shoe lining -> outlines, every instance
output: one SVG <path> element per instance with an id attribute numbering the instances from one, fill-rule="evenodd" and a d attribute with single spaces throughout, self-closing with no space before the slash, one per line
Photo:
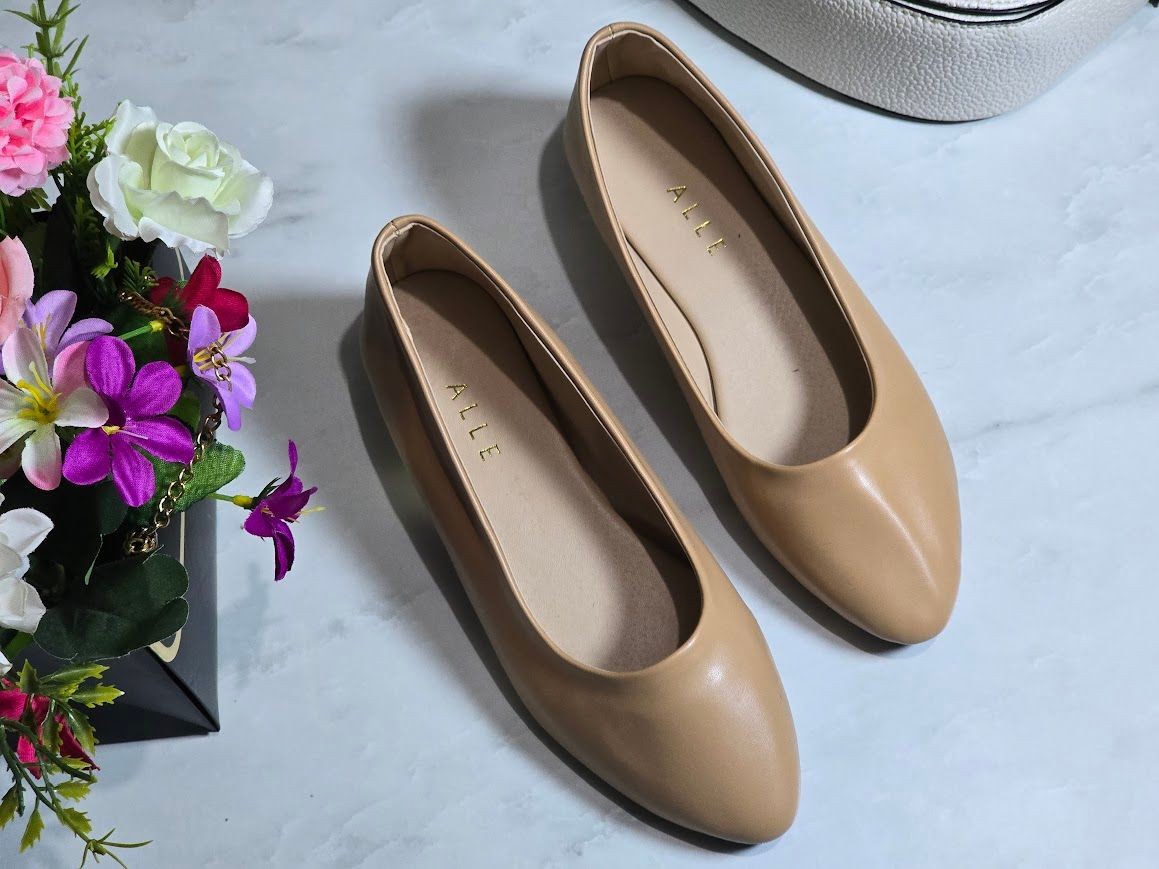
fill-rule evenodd
<path id="1" fill-rule="evenodd" d="M 506 314 L 487 290 L 461 273 L 431 269 L 414 272 L 394 282 L 395 295 L 414 342 L 439 415 L 506 560 L 514 582 L 538 628 L 565 653 L 590 666 L 613 671 L 634 671 L 665 659 L 689 637 L 699 614 L 699 591 L 686 558 L 654 540 L 622 515 L 573 449 L 543 381 Z M 636 478 L 619 480 L 621 487 L 640 485 Z"/>
<path id="2" fill-rule="evenodd" d="M 616 218 L 625 233 L 635 265 L 668 333 L 708 405 L 745 449 L 768 462 L 798 466 L 828 456 L 849 443 L 865 424 L 872 392 L 863 358 L 842 311 L 819 271 L 760 195 L 736 156 L 704 113 L 676 87 L 655 77 L 632 75 L 603 84 L 591 95 L 591 118 L 600 167 Z"/>

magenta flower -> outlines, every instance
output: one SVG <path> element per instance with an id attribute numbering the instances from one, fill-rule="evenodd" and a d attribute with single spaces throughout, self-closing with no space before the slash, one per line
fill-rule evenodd
<path id="1" fill-rule="evenodd" d="M 252 344 L 256 336 L 257 326 L 253 317 L 249 316 L 245 326 L 235 331 L 223 332 L 217 314 L 204 304 L 193 311 L 189 330 L 188 351 L 189 364 L 194 374 L 211 385 L 221 401 L 229 428 L 236 431 L 241 427 L 241 408 L 252 408 L 256 393 L 256 383 L 252 374 L 244 364 L 255 362 L 252 358 L 241 356 Z M 225 380 L 218 378 L 213 361 L 215 357 L 229 364 L 229 378 Z"/>
<path id="2" fill-rule="evenodd" d="M 38 301 L 27 301 L 22 314 L 23 321 L 40 340 L 47 363 L 51 366 L 59 353 L 68 347 L 110 333 L 113 327 L 105 320 L 98 318 L 88 318 L 71 323 L 77 305 L 77 294 L 68 290 L 55 290 L 44 294 Z M 0 364 L 0 375 L 5 372 Z"/>
<path id="3" fill-rule="evenodd" d="M 0 677 L 0 718 L 16 721 L 24 720 L 26 713 L 30 712 L 37 736 L 43 738 L 43 730 L 51 703 L 47 696 L 25 694 L 16 681 Z M 91 757 L 86 753 L 62 715 L 56 715 L 55 721 L 60 739 L 60 756 L 81 761 L 83 767 L 90 769 L 99 769 Z M 42 777 L 35 746 L 22 734 L 17 742 L 17 757 L 37 779 Z"/>
<path id="4" fill-rule="evenodd" d="M 280 581 L 293 566 L 295 555 L 295 541 L 289 524 L 298 520 L 317 487 L 304 490 L 303 483 L 296 475 L 298 456 L 296 445 L 291 439 L 289 446 L 290 474 L 281 484 L 274 487 L 267 486 L 266 491 L 255 499 L 243 527 L 249 533 L 260 538 L 272 538 L 275 552 L 275 581 Z"/>
<path id="5" fill-rule="evenodd" d="M 99 428 L 88 429 L 77 435 L 64 458 L 63 476 L 77 485 L 90 485 L 105 479 L 110 473 L 121 496 L 130 507 L 141 506 L 151 498 L 155 489 L 155 474 L 152 464 L 139 450 L 145 451 L 164 461 L 186 463 L 192 460 L 194 448 L 191 433 L 179 420 L 163 415 L 173 407 L 181 394 L 181 378 L 168 362 L 149 362 L 138 371 L 130 347 L 121 338 L 102 336 L 90 342 L 86 357 L 86 377 L 93 390 L 104 400 L 109 412 L 107 424 Z"/>

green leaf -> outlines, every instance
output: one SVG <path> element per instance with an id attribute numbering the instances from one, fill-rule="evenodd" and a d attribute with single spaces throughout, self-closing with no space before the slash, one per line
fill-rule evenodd
<path id="1" fill-rule="evenodd" d="M 11 634 L 11 639 L 5 639 L 4 644 L 0 649 L 7 658 L 13 659 L 25 649 L 32 641 L 32 636 L 28 633 L 13 630 L 11 631 L 4 631 L 5 635 Z"/>
<path id="2" fill-rule="evenodd" d="M 207 449 L 203 459 L 193 466 L 193 475 L 182 498 L 176 504 L 176 511 L 181 512 L 230 483 L 245 470 L 245 458 L 239 450 L 216 441 Z M 153 516 L 160 496 L 179 473 L 182 465 L 169 463 L 147 456 L 154 465 L 157 483 L 157 488 L 153 499 L 145 505 L 132 512 L 130 517 L 136 524 L 146 524 Z"/>
<path id="3" fill-rule="evenodd" d="M 87 761 L 81 758 L 58 756 L 54 762 L 55 766 L 61 770 L 88 771 L 90 767 Z"/>
<path id="4" fill-rule="evenodd" d="M 91 823 L 87 815 L 82 811 L 78 809 L 69 807 L 60 810 L 60 816 L 63 823 L 67 826 L 75 833 L 82 836 L 91 833 L 92 828 Z"/>
<path id="5" fill-rule="evenodd" d="M 194 472 L 185 494 L 177 503 L 177 511 L 184 511 L 197 502 L 232 482 L 245 470 L 245 458 L 239 450 L 216 441 L 206 452 L 204 458 L 194 466 Z"/>
<path id="6" fill-rule="evenodd" d="M 58 753 L 60 749 L 60 736 L 59 725 L 55 715 L 49 714 L 45 718 L 40 731 L 40 740 L 43 746 L 51 752 Z"/>
<path id="7" fill-rule="evenodd" d="M 184 391 L 168 413 L 181 421 L 192 430 L 196 430 L 201 420 L 201 401 L 196 388 L 191 386 Z"/>
<path id="8" fill-rule="evenodd" d="M 44 827 L 44 823 L 40 815 L 39 806 L 33 812 L 29 820 L 21 840 L 20 847 L 20 852 L 23 852 L 32 847 L 39 839 Z"/>
<path id="9" fill-rule="evenodd" d="M 44 615 L 35 636 L 37 643 L 48 653 L 65 660 L 96 660 L 118 657 L 172 635 L 184 625 L 188 615 L 188 606 L 183 597 L 188 587 L 188 575 L 181 563 L 160 553 L 143 558 L 139 556 L 101 564 L 94 570 L 88 586 L 72 586 L 66 598 Z"/>
<path id="10" fill-rule="evenodd" d="M 38 681 L 36 672 L 30 661 L 26 659 L 20 672 L 18 682 L 21 692 L 25 694 L 34 694 L 38 693 Z"/>
<path id="11" fill-rule="evenodd" d="M 89 755 L 95 754 L 96 740 L 92 726 L 85 715 L 78 710 L 66 705 L 63 710 L 69 726 L 77 740 Z"/>
<path id="12" fill-rule="evenodd" d="M 84 799 L 88 794 L 91 788 L 91 783 L 74 779 L 70 779 L 55 786 L 55 789 L 60 798 L 77 801 Z"/>
<path id="13" fill-rule="evenodd" d="M 127 514 L 128 509 L 112 481 L 107 481 L 95 487 L 94 498 L 98 531 L 103 537 L 112 534 L 121 526 Z"/>
<path id="14" fill-rule="evenodd" d="M 108 668 L 99 664 L 85 664 L 61 669 L 41 679 L 41 692 L 47 696 L 60 700 L 65 700 L 72 696 L 83 682 L 90 679 L 99 679 Z"/>
<path id="15" fill-rule="evenodd" d="M 17 785 L 14 784 L 5 794 L 0 801 L 0 829 L 2 829 L 10 823 L 14 817 L 18 806 Z"/>
<path id="16" fill-rule="evenodd" d="M 96 685 L 78 690 L 72 697 L 73 701 L 80 703 L 89 708 L 113 703 L 118 698 L 123 696 L 124 692 L 110 685 Z"/>

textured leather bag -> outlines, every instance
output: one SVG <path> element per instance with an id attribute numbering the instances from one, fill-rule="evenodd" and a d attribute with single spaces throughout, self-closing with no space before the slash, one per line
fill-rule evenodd
<path id="1" fill-rule="evenodd" d="M 1145 4 L 1146 0 L 691 0 L 724 27 L 800 73 L 851 97 L 902 114 L 934 120 L 970 120 L 994 115 L 1021 106 L 1050 87 L 1068 69 L 1108 37 L 1117 26 Z"/>

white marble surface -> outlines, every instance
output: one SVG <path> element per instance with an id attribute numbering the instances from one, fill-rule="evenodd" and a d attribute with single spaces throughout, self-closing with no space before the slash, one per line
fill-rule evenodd
<path id="1" fill-rule="evenodd" d="M 221 734 L 102 750 L 103 779 L 90 807 L 97 826 L 157 841 L 131 861 L 135 867 L 438 867 L 767 865 L 789 867 L 1151 867 L 1159 865 L 1159 725 L 1156 436 L 1159 431 L 1159 10 L 1147 8 L 1054 90 L 1015 115 L 959 126 L 915 123 L 854 107 L 770 66 L 675 1 L 523 0 L 480 2 L 155 0 L 149 4 L 90 0 L 75 18 L 93 37 L 82 75 L 91 112 L 109 112 L 121 96 L 154 106 L 164 118 L 203 120 L 274 177 L 279 192 L 269 222 L 226 263 L 228 284 L 250 292 L 259 322 L 259 404 L 238 442 L 249 453 L 254 487 L 283 469 L 285 437 L 299 439 L 304 477 L 319 484 L 327 511 L 300 523 L 300 561 L 286 583 L 273 586 L 269 546 L 230 529 L 242 518 L 221 508 Z M 728 851 L 654 823 L 577 771 L 517 710 L 410 485 L 368 406 L 349 343 L 373 235 L 388 218 L 414 210 L 436 215 L 469 239 L 557 326 L 714 549 L 765 629 L 794 707 L 803 764 L 803 801 L 796 826 L 772 846 Z M 959 606 L 946 633 L 922 648 L 887 651 L 829 617 L 765 555 L 729 501 L 627 290 L 589 225 L 563 160 L 558 129 L 583 42 L 599 25 L 625 17 L 658 25 L 687 50 L 746 115 L 913 358 L 941 411 L 960 469 L 966 557 Z M 27 865 L 71 866 L 80 849 L 52 827 Z M 14 20 L 4 22 L 0 42 L 15 42 Z M 0 836 L 3 866 L 16 842 Z"/>

